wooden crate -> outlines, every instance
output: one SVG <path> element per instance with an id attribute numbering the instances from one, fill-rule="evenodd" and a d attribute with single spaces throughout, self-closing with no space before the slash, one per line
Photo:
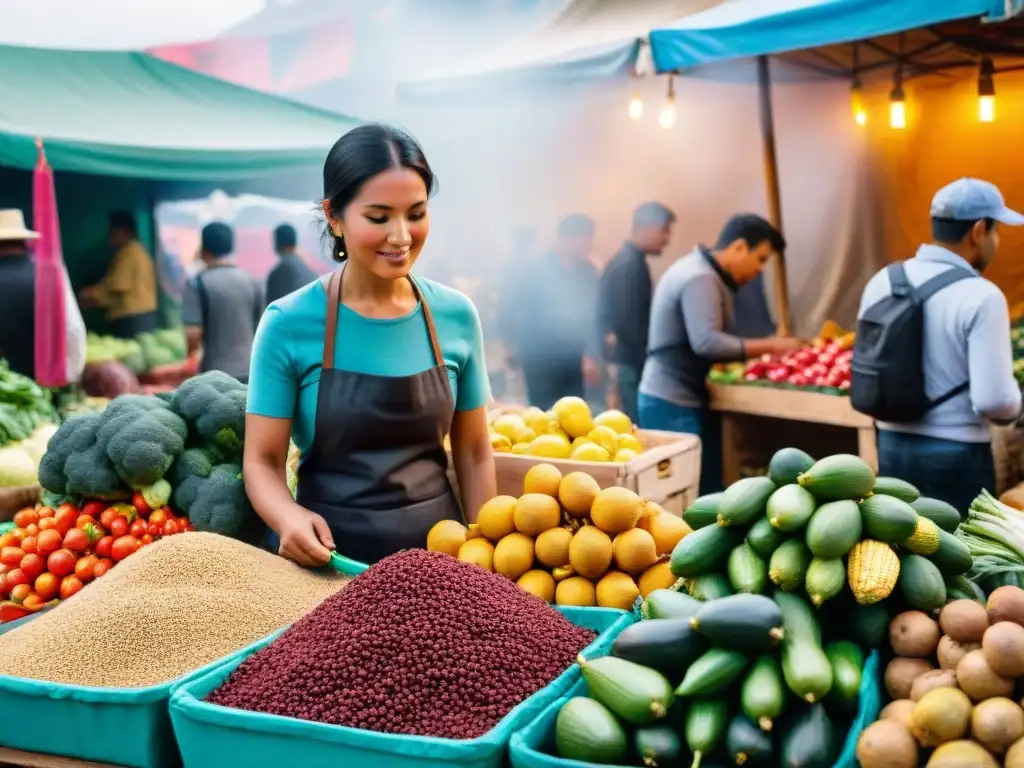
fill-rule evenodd
<path id="1" fill-rule="evenodd" d="M 988 489 L 997 497 L 1019 483 L 1024 479 L 1022 472 L 1022 461 L 1024 457 L 1022 446 L 1024 439 L 1024 432 L 1016 426 L 993 426 L 991 427 L 993 459 L 995 467 L 996 483 L 996 489 Z"/>

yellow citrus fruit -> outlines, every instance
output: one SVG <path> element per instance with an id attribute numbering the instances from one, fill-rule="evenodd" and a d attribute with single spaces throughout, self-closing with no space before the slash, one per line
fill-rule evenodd
<path id="1" fill-rule="evenodd" d="M 569 562 L 569 548 L 573 535 L 570 531 L 562 527 L 556 527 L 543 532 L 536 538 L 535 545 L 536 558 L 540 563 L 549 568 L 558 568 L 566 566 Z"/>
<path id="2" fill-rule="evenodd" d="M 460 549 L 466 541 L 466 527 L 454 520 L 441 520 L 432 527 L 428 533 L 426 543 L 428 551 L 445 553 L 453 557 L 457 557 Z"/>
<path id="3" fill-rule="evenodd" d="M 605 426 L 610 428 L 617 434 L 631 434 L 633 429 L 633 425 L 629 416 L 620 410 L 612 409 L 603 412 L 594 418 L 594 422 L 595 426 Z"/>
<path id="4" fill-rule="evenodd" d="M 499 495 L 485 502 L 480 508 L 476 523 L 483 535 L 495 542 L 515 531 L 514 514 L 517 501 L 516 497 L 505 495 Z"/>
<path id="5" fill-rule="evenodd" d="M 570 396 L 559 399 L 552 408 L 561 428 L 572 438 L 587 435 L 593 428 L 594 424 L 589 405 L 580 397 Z"/>
<path id="6" fill-rule="evenodd" d="M 564 477 L 559 485 L 558 496 L 562 506 L 569 514 L 575 517 L 584 517 L 588 515 L 594 499 L 600 491 L 600 487 L 595 479 L 587 473 L 581 472 L 572 472 Z"/>
<path id="7" fill-rule="evenodd" d="M 541 434 L 531 442 L 529 450 L 529 455 L 555 459 L 564 459 L 569 458 L 571 451 L 569 443 L 559 436 L 551 434 Z"/>
<path id="8" fill-rule="evenodd" d="M 631 610 L 636 599 L 640 593 L 636 584 L 629 575 L 618 571 L 609 571 L 596 585 L 596 597 L 599 607 L 613 608 L 621 610 Z"/>
<path id="9" fill-rule="evenodd" d="M 558 583 L 556 588 L 555 601 L 556 605 L 585 607 L 596 606 L 596 591 L 594 585 L 586 579 L 578 576 L 572 576 Z"/>
<path id="10" fill-rule="evenodd" d="M 493 571 L 493 563 L 494 547 L 488 539 L 482 537 L 469 540 L 460 548 L 458 555 L 458 560 L 477 565 L 488 571 Z"/>
<path id="11" fill-rule="evenodd" d="M 578 447 L 571 450 L 569 458 L 575 461 L 604 462 L 608 462 L 611 458 L 610 453 L 603 447 L 593 442 L 581 443 Z"/>
<path id="12" fill-rule="evenodd" d="M 494 550 L 493 561 L 495 572 L 513 581 L 517 580 L 533 566 L 534 558 L 534 541 L 529 537 L 520 533 L 513 533 L 499 540 Z"/>
<path id="13" fill-rule="evenodd" d="M 682 518 L 667 512 L 661 512 L 653 516 L 642 518 L 641 522 L 646 523 L 642 527 L 649 532 L 655 543 L 656 551 L 659 556 L 671 553 L 680 540 L 692 533 L 692 529 Z"/>
<path id="14" fill-rule="evenodd" d="M 658 561 L 658 555 L 655 540 L 651 534 L 641 528 L 633 528 L 622 532 L 613 539 L 613 555 L 615 563 L 619 570 L 631 574 L 641 573 Z"/>
<path id="15" fill-rule="evenodd" d="M 637 452 L 631 449 L 624 448 L 618 450 L 614 455 L 612 459 L 613 462 L 623 463 L 627 463 L 638 456 Z M 513 446 L 513 452 L 515 452 L 515 446 Z"/>
<path id="16" fill-rule="evenodd" d="M 511 452 L 511 448 L 512 444 L 508 437 L 497 433 L 491 432 L 490 437 L 492 449 L 495 452 Z"/>
<path id="17" fill-rule="evenodd" d="M 545 494 L 532 493 L 521 496 L 516 503 L 513 516 L 515 527 L 520 533 L 535 537 L 548 530 L 559 526 L 562 520 L 561 508 L 554 498 Z"/>
<path id="18" fill-rule="evenodd" d="M 555 598 L 555 590 L 556 586 L 553 577 L 545 571 L 536 569 L 525 572 L 517 581 L 517 586 L 532 595 L 546 602 L 553 602 Z"/>
<path id="19" fill-rule="evenodd" d="M 631 434 L 623 434 L 618 436 L 618 446 L 620 451 L 625 449 L 632 450 L 639 454 L 643 452 L 643 447 L 637 437 Z"/>
<path id="20" fill-rule="evenodd" d="M 672 587 L 678 579 L 671 573 L 669 560 L 655 564 L 645 571 L 638 579 L 638 585 L 641 596 L 646 597 L 652 592 L 657 589 L 667 589 Z"/>
<path id="21" fill-rule="evenodd" d="M 514 443 L 511 449 L 511 453 L 515 455 L 528 455 L 530 448 L 530 443 Z"/>
<path id="22" fill-rule="evenodd" d="M 593 526 L 587 525 L 582 528 L 574 535 L 569 548 L 569 561 L 575 573 L 586 578 L 596 579 L 603 575 L 608 569 L 611 564 L 613 555 L 613 544 L 611 538 L 604 532 Z"/>
<path id="23" fill-rule="evenodd" d="M 631 528 L 635 527 L 644 509 L 645 501 L 631 490 L 617 486 L 612 486 L 602 490 L 596 497 L 591 507 L 591 521 L 598 527 L 609 534 L 616 534 Z"/>
<path id="24" fill-rule="evenodd" d="M 526 429 L 527 426 L 523 418 L 519 414 L 513 413 L 505 413 L 495 418 L 491 423 L 491 430 L 496 433 L 506 436 L 509 440 L 514 442 L 518 433 Z"/>
<path id="25" fill-rule="evenodd" d="M 587 434 L 591 441 L 603 447 L 610 455 L 614 455 L 618 449 L 618 434 L 608 426 L 597 426 Z"/>
<path id="26" fill-rule="evenodd" d="M 540 463 L 531 467 L 524 476 L 523 494 L 536 493 L 542 493 L 556 498 L 562 478 L 562 473 L 557 467 L 548 463 Z"/>

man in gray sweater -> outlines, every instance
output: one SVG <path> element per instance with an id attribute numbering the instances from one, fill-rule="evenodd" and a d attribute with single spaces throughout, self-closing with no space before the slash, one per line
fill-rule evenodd
<path id="1" fill-rule="evenodd" d="M 641 428 L 696 434 L 702 439 L 701 495 L 722 489 L 720 423 L 707 406 L 706 378 L 714 362 L 740 361 L 766 354 L 783 354 L 802 347 L 802 340 L 774 336 L 747 340 L 732 333 L 736 290 L 760 274 L 769 258 L 785 249 L 784 237 L 768 221 L 754 214 L 740 214 L 730 219 L 724 226 L 713 250 L 701 245 L 671 266 L 662 277 L 654 292 L 651 311 L 648 352 L 639 387 L 638 406 Z"/>

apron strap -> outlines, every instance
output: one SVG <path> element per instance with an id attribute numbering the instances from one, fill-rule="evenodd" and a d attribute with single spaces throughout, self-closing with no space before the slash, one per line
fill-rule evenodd
<path id="1" fill-rule="evenodd" d="M 413 289 L 414 293 L 422 307 L 428 331 L 434 354 L 436 365 L 443 368 L 445 364 L 437 336 L 432 314 L 426 301 L 423 296 L 418 284 L 410 273 L 408 277 Z"/>

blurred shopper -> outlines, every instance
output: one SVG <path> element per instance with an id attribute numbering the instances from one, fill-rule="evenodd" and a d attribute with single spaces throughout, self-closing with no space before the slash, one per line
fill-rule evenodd
<path id="1" fill-rule="evenodd" d="M 641 428 L 696 434 L 702 439 L 701 495 L 722 489 L 720 421 L 707 406 L 706 377 L 715 362 L 740 361 L 766 353 L 781 354 L 800 348 L 802 340 L 774 336 L 747 340 L 726 331 L 733 324 L 735 292 L 760 274 L 769 258 L 785 249 L 784 237 L 768 221 L 754 214 L 740 214 L 730 219 L 723 228 L 714 249 L 701 246 L 669 267 L 654 290 L 649 333 L 649 350 L 639 385 L 638 407 Z"/>
<path id="2" fill-rule="evenodd" d="M 564 218 L 558 225 L 556 241 L 552 251 L 538 258 L 533 269 L 521 276 L 512 296 L 512 311 L 518 315 L 517 336 L 511 355 L 522 367 L 530 403 L 544 409 L 550 408 L 562 396 L 586 397 L 586 383 L 596 387 L 601 379 L 597 361 L 599 348 L 596 315 L 598 274 L 589 259 L 594 243 L 595 223 L 582 213 Z"/>
<path id="3" fill-rule="evenodd" d="M 156 330 L 159 326 L 156 269 L 152 258 L 138 238 L 138 226 L 134 215 L 126 211 L 117 211 L 111 214 L 109 221 L 109 241 L 116 251 L 101 282 L 82 290 L 83 304 L 105 308 L 109 334 L 122 338 L 133 338 L 140 333 Z"/>
<path id="4" fill-rule="evenodd" d="M 661 256 L 671 237 L 671 228 L 677 216 L 662 203 L 650 202 L 640 206 L 634 211 L 631 237 L 610 261 L 600 279 L 598 317 L 607 368 L 609 391 L 609 406 L 621 409 L 637 422 L 637 391 L 646 356 L 653 286 L 647 256 Z"/>
<path id="5" fill-rule="evenodd" d="M 315 280 L 317 276 L 297 252 L 298 237 L 295 228 L 288 224 L 281 224 L 274 230 L 273 237 L 274 248 L 279 260 L 267 276 L 266 301 L 268 305 L 275 301 Z"/>
<path id="6" fill-rule="evenodd" d="M 1011 424 L 1021 416 L 1021 391 L 1013 376 L 1009 312 L 1004 294 L 980 275 L 996 256 L 1000 242 L 999 225 L 1024 226 L 1024 216 L 1007 208 L 999 190 L 988 182 L 963 178 L 937 191 L 931 206 L 932 243 L 921 245 L 914 257 L 888 266 L 868 281 L 861 300 L 853 362 L 851 401 L 855 408 L 878 419 L 879 474 L 899 477 L 915 485 L 923 495 L 940 499 L 954 506 L 963 515 L 982 488 L 994 489 L 996 480 L 989 423 Z"/>
<path id="7" fill-rule="evenodd" d="M 182 320 L 185 325 L 190 355 L 202 350 L 201 371 L 220 370 L 247 384 L 253 339 L 265 306 L 263 288 L 255 277 L 237 265 L 233 258 L 234 236 L 232 229 L 224 223 L 213 222 L 202 229 L 200 258 L 206 267 L 187 284 L 182 307 Z"/>

